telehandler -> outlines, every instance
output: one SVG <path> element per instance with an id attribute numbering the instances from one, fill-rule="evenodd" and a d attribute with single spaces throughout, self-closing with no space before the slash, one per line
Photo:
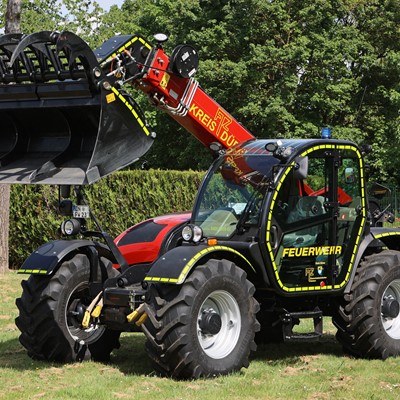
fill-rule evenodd
<path id="1" fill-rule="evenodd" d="M 19 273 L 31 275 L 22 285 L 23 291 L 17 302 L 19 313 L 16 323 L 21 332 L 20 341 L 33 359 L 65 362 L 87 359 L 108 360 L 113 349 L 118 347 L 121 332 L 142 331 L 146 337 L 146 350 L 156 370 L 163 375 L 183 379 L 224 375 L 248 366 L 250 352 L 256 349 L 256 342 L 318 340 L 323 332 L 323 316 L 331 317 L 337 329 L 337 338 L 347 353 L 359 357 L 383 359 L 400 354 L 400 229 L 384 227 L 394 219 L 388 208 L 382 210 L 374 199 L 385 195 L 389 190 L 377 183 L 367 186 L 365 156 L 371 149 L 345 140 L 334 140 L 329 129 L 323 129 L 321 138 L 311 139 L 257 139 L 202 90 L 194 77 L 198 67 L 198 52 L 190 45 L 177 45 L 169 58 L 163 51 L 166 35 L 156 34 L 154 45 L 135 35 L 113 37 L 94 51 L 74 33 L 45 31 L 26 36 L 14 34 L 0 36 L 0 112 L 2 123 L 0 139 L 0 182 L 60 185 L 60 211 L 69 218 L 60 225 L 66 240 L 50 241 L 33 252 L 19 269 Z M 85 199 L 83 187 L 132 163 L 148 151 L 155 137 L 131 93 L 131 89 L 145 92 L 154 106 L 168 114 L 202 142 L 215 158 L 198 192 L 192 212 L 158 217 L 143 222 L 122 233 L 114 240 L 102 230 Z M 294 328 L 303 319 L 313 320 L 313 327 L 309 333 L 300 333 Z M 86 221 L 93 218 L 98 230 L 88 230 Z M 75 194 L 75 201 L 70 199 L 71 186 Z"/>

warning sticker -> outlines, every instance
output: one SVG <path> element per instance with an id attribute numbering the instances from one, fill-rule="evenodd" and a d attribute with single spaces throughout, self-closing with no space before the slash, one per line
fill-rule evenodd
<path id="1" fill-rule="evenodd" d="M 164 73 L 164 74 L 160 83 L 160 85 L 163 89 L 167 89 L 166 88 L 170 79 L 170 75 L 168 73 Z"/>
<path id="2" fill-rule="evenodd" d="M 109 93 L 111 94 L 106 95 L 106 99 L 107 103 L 110 103 L 115 101 L 116 99 L 114 93 Z"/>

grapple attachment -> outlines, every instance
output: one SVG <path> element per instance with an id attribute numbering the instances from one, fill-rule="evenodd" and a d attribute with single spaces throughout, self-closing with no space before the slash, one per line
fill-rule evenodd
<path id="1" fill-rule="evenodd" d="M 136 48 L 137 62 L 144 62 L 147 52 L 142 50 L 145 41 L 135 40 L 135 36 L 122 36 L 110 39 L 95 53 L 81 38 L 69 32 L 58 33 L 46 31 L 25 36 L 18 34 L 7 34 L 0 37 L 0 183 L 88 184 L 132 163 L 148 151 L 153 142 L 153 137 L 138 106 L 130 95 L 119 88 L 117 74 L 106 74 L 104 68 L 114 51 L 126 45 Z"/>

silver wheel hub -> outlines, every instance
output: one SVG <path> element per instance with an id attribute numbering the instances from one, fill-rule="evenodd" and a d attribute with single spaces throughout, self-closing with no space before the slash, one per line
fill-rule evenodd
<path id="1" fill-rule="evenodd" d="M 386 332 L 391 338 L 396 339 L 400 339 L 400 279 L 396 279 L 389 284 L 383 294 L 381 301 L 381 320 L 384 328 Z"/>
<path id="2" fill-rule="evenodd" d="M 241 328 L 241 319 L 240 310 L 237 301 L 229 292 L 219 290 L 211 293 L 205 300 L 200 308 L 197 319 L 197 334 L 200 346 L 209 357 L 216 359 L 221 359 L 229 355 L 235 348 L 239 339 Z"/>

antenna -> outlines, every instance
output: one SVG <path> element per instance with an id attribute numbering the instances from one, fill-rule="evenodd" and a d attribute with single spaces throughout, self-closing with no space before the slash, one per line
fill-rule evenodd
<path id="1" fill-rule="evenodd" d="M 366 92 L 368 86 L 366 85 L 364 88 L 364 90 L 362 96 L 357 112 L 356 117 L 353 123 L 353 126 L 355 126 L 357 122 L 359 115 L 361 111 L 362 105 L 364 101 L 364 99 Z"/>

